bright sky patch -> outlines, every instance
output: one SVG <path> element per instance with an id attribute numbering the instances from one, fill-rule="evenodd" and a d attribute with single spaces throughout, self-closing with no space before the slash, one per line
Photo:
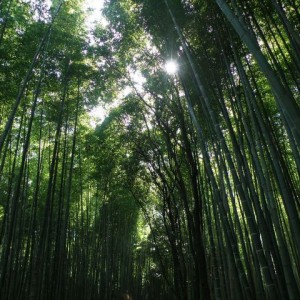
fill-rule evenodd
<path id="1" fill-rule="evenodd" d="M 87 12 L 87 18 L 86 22 L 88 27 L 91 28 L 96 24 L 94 23 L 100 23 L 105 26 L 109 23 L 107 21 L 102 14 L 102 10 L 104 5 L 104 0 L 86 0 L 84 6 Z"/>

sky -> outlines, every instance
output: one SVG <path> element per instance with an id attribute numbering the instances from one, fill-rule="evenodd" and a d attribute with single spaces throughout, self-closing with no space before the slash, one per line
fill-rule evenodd
<path id="1" fill-rule="evenodd" d="M 101 21 L 105 23 L 105 20 L 103 16 L 102 15 L 101 11 L 103 8 L 104 4 L 104 0 L 86 0 L 84 6 L 87 9 L 92 9 L 92 10 L 89 14 L 87 20 L 86 20 L 88 27 L 93 27 L 93 24 L 96 22 L 101 22 Z"/>

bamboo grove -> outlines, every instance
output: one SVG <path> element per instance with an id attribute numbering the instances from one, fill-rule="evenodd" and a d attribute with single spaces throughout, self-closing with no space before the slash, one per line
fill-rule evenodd
<path id="1" fill-rule="evenodd" d="M 83 0 L 54 1 L 1 0 L 0 6 L 0 299 L 176 299 L 180 300 L 217 299 L 300 299 L 300 82 L 300 0 L 106 0 L 102 14 L 91 29 L 87 24 L 91 12 L 85 9 Z M 109 108 L 103 121 L 99 119 L 95 129 L 91 124 L 91 111 L 101 105 Z M 179 65 L 176 74 L 168 74 L 163 67 L 171 59 Z"/>

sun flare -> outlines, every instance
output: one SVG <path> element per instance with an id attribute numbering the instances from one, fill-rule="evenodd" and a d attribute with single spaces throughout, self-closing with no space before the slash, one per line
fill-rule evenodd
<path id="1" fill-rule="evenodd" d="M 165 66 L 165 70 L 168 74 L 172 75 L 176 74 L 176 73 L 178 70 L 178 65 L 175 61 L 171 60 L 170 60 L 166 62 Z"/>

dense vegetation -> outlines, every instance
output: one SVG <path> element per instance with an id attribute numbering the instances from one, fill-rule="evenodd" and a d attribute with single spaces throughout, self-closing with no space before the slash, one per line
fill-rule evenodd
<path id="1" fill-rule="evenodd" d="M 100 17 L 95 27 L 89 28 L 83 0 L 54 1 L 22 0 L 1 0 L 0 8 L 0 299 L 180 299 L 184 300 L 213 299 L 300 299 L 300 73 L 300 0 L 107 0 L 103 12 L 108 25 Z M 98 104 L 109 108 L 108 115 L 93 128 L 90 113 Z M 179 65 L 176 74 L 168 74 L 163 66 L 171 59 Z"/>

